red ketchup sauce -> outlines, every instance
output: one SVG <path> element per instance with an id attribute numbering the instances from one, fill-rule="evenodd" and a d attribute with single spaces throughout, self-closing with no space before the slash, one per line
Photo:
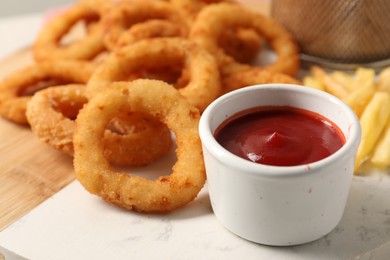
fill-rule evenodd
<path id="1" fill-rule="evenodd" d="M 314 162 L 322 159 L 334 153 L 342 147 L 345 142 L 345 137 L 339 128 L 332 122 L 328 119 L 316 113 L 302 109 L 286 106 L 277 107 L 273 106 L 264 106 L 242 111 L 225 120 L 216 130 L 214 135 L 217 141 L 226 149 L 236 155 L 245 159 L 261 164 L 280 166 L 295 166 Z"/>

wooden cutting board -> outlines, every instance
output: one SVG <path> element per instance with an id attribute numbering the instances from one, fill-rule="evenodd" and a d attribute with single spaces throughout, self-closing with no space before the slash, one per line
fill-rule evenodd
<path id="1" fill-rule="evenodd" d="M 38 140 L 28 126 L 22 126 L 0 118 L 0 225 L 0 231 L 25 214 L 69 183 L 74 180 L 72 161 L 70 157 L 64 155 Z M 0 81 L 8 74 L 32 63 L 31 52 L 27 49 L 12 55 L 0 62 Z"/>

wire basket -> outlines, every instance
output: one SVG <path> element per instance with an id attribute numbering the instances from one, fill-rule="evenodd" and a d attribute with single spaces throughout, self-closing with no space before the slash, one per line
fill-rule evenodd
<path id="1" fill-rule="evenodd" d="M 302 57 L 303 61 L 320 64 L 335 68 L 352 68 L 358 66 L 378 67 L 378 68 L 390 65 L 390 0 L 324 0 L 320 1 L 314 0 L 272 0 L 271 15 L 282 25 L 292 33 L 298 42 L 301 49 Z"/>

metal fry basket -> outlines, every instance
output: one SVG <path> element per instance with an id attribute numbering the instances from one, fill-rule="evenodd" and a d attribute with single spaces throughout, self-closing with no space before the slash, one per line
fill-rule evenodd
<path id="1" fill-rule="evenodd" d="M 292 33 L 297 40 L 301 49 L 302 57 L 302 62 L 321 64 L 334 69 L 351 69 L 357 66 L 365 66 L 375 68 L 380 68 L 390 65 L 390 0 L 290 0 L 272 0 L 271 15 L 283 26 Z"/>

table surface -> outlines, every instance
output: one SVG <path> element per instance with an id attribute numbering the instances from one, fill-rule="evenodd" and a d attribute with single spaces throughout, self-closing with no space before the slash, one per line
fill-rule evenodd
<path id="1" fill-rule="evenodd" d="M 39 141 L 28 128 L 0 119 L 0 213 L 0 255 L 16 257 L 17 255 L 32 259 L 52 259 L 54 253 L 57 259 L 83 259 L 87 258 L 102 259 L 114 255 L 118 260 L 130 256 L 141 258 L 197 259 L 202 257 L 232 259 L 244 256 L 251 258 L 262 256 L 271 258 L 298 259 L 311 259 L 314 255 L 319 259 L 350 259 L 355 257 L 375 259 L 374 249 L 378 248 L 387 253 L 390 249 L 386 246 L 390 239 L 390 174 L 377 173 L 370 176 L 354 176 L 350 194 L 345 213 L 340 223 L 335 230 L 323 238 L 309 244 L 294 247 L 278 248 L 262 246 L 248 242 L 233 235 L 220 226 L 212 214 L 206 186 L 202 191 L 197 200 L 189 207 L 172 214 L 147 216 L 131 213 L 111 207 L 86 192 L 75 179 L 71 159 Z M 19 68 L 32 63 L 30 50 L 26 46 L 30 45 L 43 22 L 43 13 L 0 19 L 0 36 L 2 40 L 0 51 L 0 79 Z M 141 171 L 152 172 L 162 169 L 169 169 L 172 158 L 168 158 Z M 249 3 L 261 12 L 267 13 L 269 9 L 268 1 L 257 2 L 253 0 Z"/>

